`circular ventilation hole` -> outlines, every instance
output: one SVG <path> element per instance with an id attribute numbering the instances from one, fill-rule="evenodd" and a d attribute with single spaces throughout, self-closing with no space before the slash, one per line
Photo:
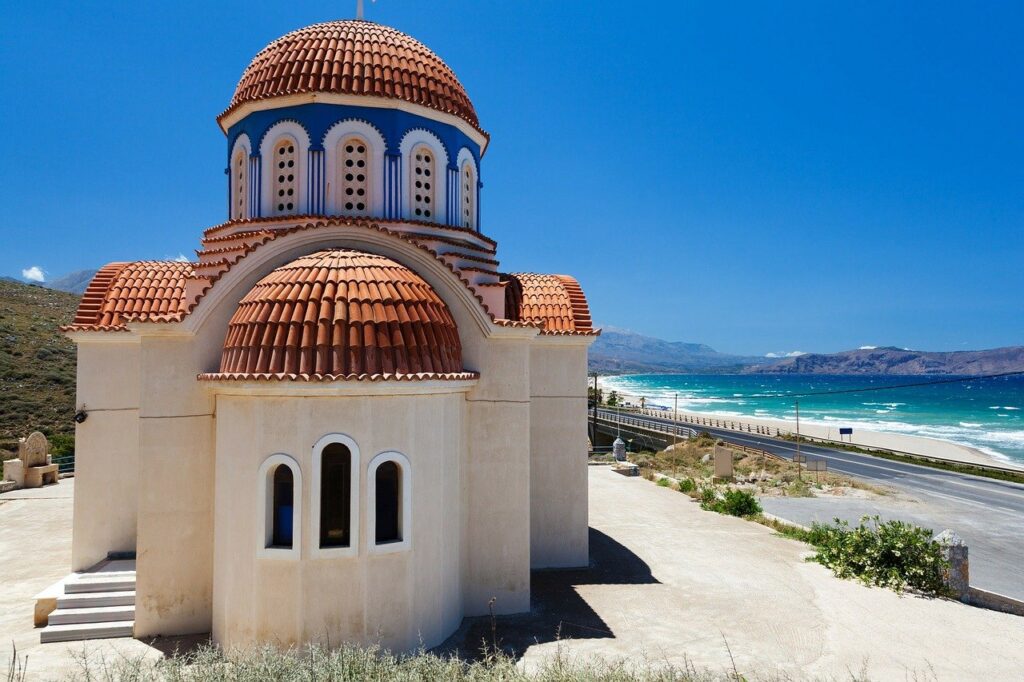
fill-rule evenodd
<path id="1" fill-rule="evenodd" d="M 352 202 L 347 202 L 345 205 L 346 210 L 350 210 L 354 207 L 353 206 Z"/>
<path id="2" fill-rule="evenodd" d="M 362 174 L 360 174 L 356 176 L 357 181 L 361 183 L 362 182 L 364 182 L 365 178 L 366 177 Z"/>
<path id="3" fill-rule="evenodd" d="M 430 210 L 425 210 L 424 215 L 429 218 L 431 215 L 431 214 Z"/>
<path id="4" fill-rule="evenodd" d="M 353 193 L 353 189 L 350 187 L 345 190 L 346 195 L 351 196 Z"/>
<path id="5" fill-rule="evenodd" d="M 354 149 L 352 145 L 347 145 L 345 149 L 347 153 L 352 153 Z"/>
<path id="6" fill-rule="evenodd" d="M 363 211 L 361 210 L 365 210 L 365 206 L 363 203 L 359 203 L 356 205 L 358 210 Z"/>
<path id="7" fill-rule="evenodd" d="M 422 215 L 422 213 L 421 209 L 417 208 L 416 210 L 415 208 L 415 215 L 418 215 L 416 216 Z"/>
<path id="8" fill-rule="evenodd" d="M 288 202 L 287 207 L 288 210 L 292 210 L 293 208 L 293 204 Z"/>

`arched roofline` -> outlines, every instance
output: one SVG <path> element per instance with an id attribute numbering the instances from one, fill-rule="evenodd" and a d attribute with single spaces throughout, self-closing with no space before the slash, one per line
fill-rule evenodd
<path id="1" fill-rule="evenodd" d="M 432 251 L 390 231 L 349 222 L 342 218 L 335 222 L 308 228 L 298 227 L 285 234 L 256 246 L 210 285 L 182 323 L 183 330 L 197 334 L 214 320 L 226 330 L 228 322 L 238 303 L 261 278 L 276 268 L 319 249 L 328 248 L 343 248 L 361 250 L 385 256 L 413 270 L 429 284 L 450 309 L 462 334 L 470 324 L 486 337 L 496 334 L 537 335 L 538 329 L 518 324 L 497 324 L 479 296 L 473 292 L 469 283 Z"/>

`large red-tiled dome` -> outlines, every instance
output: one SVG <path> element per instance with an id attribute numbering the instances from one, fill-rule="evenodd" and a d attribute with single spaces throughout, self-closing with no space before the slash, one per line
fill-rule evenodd
<path id="1" fill-rule="evenodd" d="M 220 378 L 467 378 L 462 371 L 461 347 L 457 327 L 448 307 L 419 275 L 387 257 L 355 251 L 334 249 L 319 251 L 282 266 L 261 279 L 241 301 L 229 324 L 220 366 Z"/>
<path id="2" fill-rule="evenodd" d="M 244 103 L 273 97 L 314 92 L 372 96 L 399 99 L 455 115 L 479 129 L 476 112 L 463 87 L 451 69 L 433 52 L 417 40 L 395 29 L 364 20 L 343 20 L 315 24 L 292 32 L 272 42 L 257 55 L 243 73 L 230 104 L 223 117 Z"/>

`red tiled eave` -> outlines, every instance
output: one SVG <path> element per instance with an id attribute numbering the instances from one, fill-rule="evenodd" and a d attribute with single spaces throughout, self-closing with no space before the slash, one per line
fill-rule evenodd
<path id="1" fill-rule="evenodd" d="M 596 335 L 600 332 L 594 329 L 587 301 L 579 283 L 571 276 L 528 273 L 512 273 L 501 277 L 508 285 L 506 289 L 506 315 L 509 319 L 540 327 L 542 334 L 555 335 Z"/>
<path id="2" fill-rule="evenodd" d="M 174 321 L 182 318 L 186 312 L 185 281 L 195 272 L 193 263 L 173 261 L 141 261 L 126 263 L 113 263 L 99 269 L 83 295 L 73 322 L 61 329 L 65 331 L 116 331 L 125 329 L 128 321 Z"/>

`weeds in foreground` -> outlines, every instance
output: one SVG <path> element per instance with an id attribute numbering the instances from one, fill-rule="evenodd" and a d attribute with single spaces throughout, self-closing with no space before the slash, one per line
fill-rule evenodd
<path id="1" fill-rule="evenodd" d="M 268 647 L 229 653 L 212 646 L 206 646 L 190 654 L 157 660 L 141 657 L 115 657 L 112 661 L 99 656 L 79 658 L 79 671 L 66 679 L 85 682 L 133 682 L 147 680 L 174 682 L 261 682 L 268 680 L 287 682 L 311 682 L 317 680 L 365 680 L 414 682 L 440 680 L 451 682 L 571 682 L 587 680 L 610 682 L 711 682 L 744 680 L 733 663 L 732 670 L 719 673 L 699 671 L 689 662 L 680 665 L 642 660 L 608 662 L 591 657 L 579 658 L 566 656 L 560 646 L 555 656 L 528 672 L 512 658 L 500 652 L 491 652 L 483 661 L 473 662 L 421 652 L 406 656 L 397 656 L 378 648 L 349 646 L 333 649 L 317 646 L 281 651 Z"/>
<path id="2" fill-rule="evenodd" d="M 754 495 L 747 491 L 728 487 L 720 497 L 713 488 L 706 488 L 702 491 L 701 506 L 706 510 L 741 517 L 749 517 L 762 513 L 762 508 Z"/>

